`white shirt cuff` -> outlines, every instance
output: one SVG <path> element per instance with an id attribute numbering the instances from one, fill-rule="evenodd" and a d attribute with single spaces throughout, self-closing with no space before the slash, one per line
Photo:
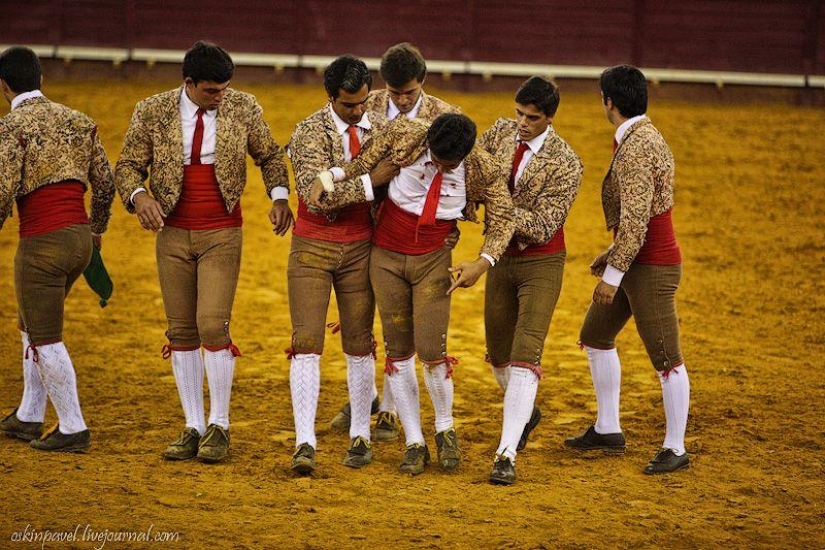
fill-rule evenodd
<path id="1" fill-rule="evenodd" d="M 130 200 L 129 198 L 130 203 L 134 206 L 134 198 L 137 194 L 142 192 L 146 192 L 145 188 L 142 187 L 137 189 L 130 195 Z"/>
<path id="2" fill-rule="evenodd" d="M 328 170 L 333 176 L 334 182 L 342 182 L 345 178 L 345 173 L 343 169 L 339 167 L 333 167 Z"/>
<path id="3" fill-rule="evenodd" d="M 271 196 L 272 201 L 281 200 L 288 200 L 289 191 L 288 188 L 278 186 L 272 189 L 270 193 L 270 198 Z"/>
<path id="4" fill-rule="evenodd" d="M 480 256 L 481 257 L 488 261 L 491 265 L 491 266 L 495 266 L 496 263 L 492 256 L 489 256 L 491 255 L 485 253 L 481 253 Z"/>
<path id="5" fill-rule="evenodd" d="M 369 174 L 365 174 L 360 177 L 364 187 L 365 197 L 367 201 L 373 201 L 375 197 L 374 196 L 374 192 L 373 188 Z"/>
<path id="6" fill-rule="evenodd" d="M 606 267 L 602 277 L 603 281 L 608 284 L 615 287 L 619 287 L 626 272 L 621 271 L 613 266 L 608 264 Z"/>

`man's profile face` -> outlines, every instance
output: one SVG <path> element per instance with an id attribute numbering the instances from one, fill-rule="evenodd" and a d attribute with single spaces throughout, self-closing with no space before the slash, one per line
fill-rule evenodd
<path id="1" fill-rule="evenodd" d="M 365 104 L 369 91 L 368 87 L 365 83 L 362 88 L 356 92 L 352 93 L 340 88 L 337 98 L 328 97 L 333 110 L 342 120 L 351 125 L 357 124 L 362 118 L 365 111 L 364 102 Z"/>
<path id="2" fill-rule="evenodd" d="M 229 84 L 229 80 L 220 84 L 213 81 L 203 80 L 196 83 L 191 78 L 187 77 L 184 82 L 187 95 L 196 105 L 206 110 L 213 110 L 218 108 L 222 102 Z"/>
<path id="3" fill-rule="evenodd" d="M 412 110 L 421 95 L 423 83 L 414 78 L 401 87 L 394 87 L 387 84 L 385 88 L 389 91 L 390 98 L 395 105 L 402 114 L 406 114 Z"/>

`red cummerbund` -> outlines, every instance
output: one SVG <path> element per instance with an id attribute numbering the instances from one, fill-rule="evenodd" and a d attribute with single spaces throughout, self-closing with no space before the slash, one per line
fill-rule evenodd
<path id="1" fill-rule="evenodd" d="M 84 198 L 85 185 L 77 180 L 67 180 L 62 182 L 45 185 L 17 199 L 18 212 L 20 218 L 19 231 L 20 237 L 29 237 L 44 234 L 77 224 L 88 224 L 89 220 L 85 209 Z"/>
<path id="2" fill-rule="evenodd" d="M 531 245 L 523 250 L 519 250 L 515 238 L 512 239 L 505 251 L 505 255 L 510 256 L 535 256 L 556 254 L 565 251 L 566 247 L 564 237 L 564 230 L 562 226 L 548 241 L 540 245 Z"/>
<path id="3" fill-rule="evenodd" d="M 293 233 L 299 237 L 317 239 L 331 242 L 346 243 L 367 240 L 371 239 L 373 234 L 373 226 L 369 203 L 362 203 L 348 206 L 338 211 L 334 221 L 330 221 L 323 215 L 310 212 L 303 201 L 299 199 L 297 217 Z"/>
<path id="4" fill-rule="evenodd" d="M 661 214 L 650 219 L 644 242 L 633 262 L 648 265 L 679 265 L 682 261 L 679 246 L 676 239 L 672 221 L 672 208 Z"/>
<path id="5" fill-rule="evenodd" d="M 443 246 L 445 238 L 450 234 L 456 224 L 456 220 L 437 220 L 434 226 L 418 226 L 419 216 L 405 211 L 396 205 L 391 199 L 387 198 L 382 204 L 381 212 L 373 241 L 374 245 L 380 248 L 400 253 L 412 255 L 423 255 L 434 251 Z"/>
<path id="6" fill-rule="evenodd" d="M 231 214 L 227 213 L 224 202 L 215 173 L 214 164 L 184 165 L 184 178 L 181 196 L 173 211 L 165 220 L 165 224 L 177 228 L 191 230 L 202 230 L 241 227 L 243 222 L 240 201 L 236 206 Z"/>

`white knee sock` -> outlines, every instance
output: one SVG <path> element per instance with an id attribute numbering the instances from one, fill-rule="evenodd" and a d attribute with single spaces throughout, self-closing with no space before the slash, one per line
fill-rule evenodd
<path id="1" fill-rule="evenodd" d="M 532 414 L 536 397 L 539 379 L 530 369 L 509 367 L 511 372 L 504 399 L 502 433 L 500 442 L 496 455 L 503 455 L 515 461 L 518 444 L 525 427 Z"/>
<path id="2" fill-rule="evenodd" d="M 76 374 L 66 348 L 63 342 L 36 347 L 39 359 L 36 364 L 42 380 L 59 418 L 59 431 L 67 436 L 87 429 L 81 410 L 79 400 L 76 383 Z"/>
<path id="3" fill-rule="evenodd" d="M 23 352 L 22 356 L 23 380 L 24 383 L 22 399 L 17 411 L 16 415 L 19 420 L 25 422 L 36 422 L 43 423 L 45 416 L 47 401 L 47 391 L 41 379 L 34 361 L 33 352 L 29 350 L 27 359 L 27 350 L 30 343 L 28 332 L 21 331 Z"/>
<path id="4" fill-rule="evenodd" d="M 448 364 L 446 362 L 436 365 L 423 364 L 425 383 L 433 404 L 435 415 L 435 431 L 438 433 L 453 427 L 454 423 L 452 412 L 453 408 L 454 385 L 451 377 L 447 378 L 448 368 Z"/>
<path id="5" fill-rule="evenodd" d="M 690 396 L 690 385 L 686 367 L 684 364 L 669 371 L 668 376 L 663 376 L 661 372 L 657 372 L 662 387 L 663 401 L 666 419 L 666 434 L 663 447 L 670 449 L 680 456 L 685 453 L 684 439 L 689 408 Z"/>
<path id="6" fill-rule="evenodd" d="M 215 424 L 229 431 L 230 424 L 229 415 L 231 392 L 234 377 L 235 357 L 230 349 L 223 349 L 216 351 L 204 350 L 204 364 L 209 385 L 210 407 L 209 424 Z"/>
<path id="7" fill-rule="evenodd" d="M 602 350 L 584 346 L 588 357 L 593 384 L 596 394 L 598 410 L 595 431 L 600 434 L 621 433 L 619 414 L 619 406 L 621 386 L 621 368 L 618 354 L 616 349 Z"/>
<path id="8" fill-rule="evenodd" d="M 172 368 L 186 421 L 186 427 L 196 429 L 201 436 L 206 430 L 203 395 L 204 367 L 200 349 L 185 351 L 172 351 Z"/>
<path id="9" fill-rule="evenodd" d="M 297 354 L 292 357 L 290 368 L 290 387 L 296 435 L 296 448 L 306 442 L 315 449 L 317 445 L 316 437 L 314 428 L 320 387 L 320 354 Z"/>
<path id="10" fill-rule="evenodd" d="M 495 379 L 503 391 L 504 390 L 506 392 L 511 373 L 511 366 L 507 365 L 506 367 L 499 367 L 491 366 L 492 371 Z"/>
<path id="11" fill-rule="evenodd" d="M 382 398 L 379 408 L 380 411 L 396 414 L 396 405 L 392 393 L 388 375 L 384 373 L 384 378 Z"/>
<path id="12" fill-rule="evenodd" d="M 417 443 L 424 444 L 425 440 L 422 432 L 420 416 L 419 387 L 417 376 L 415 369 L 415 356 L 407 359 L 393 362 L 397 372 L 393 372 L 387 379 L 390 384 L 400 420 L 405 434 L 407 446 Z"/>
<path id="13" fill-rule="evenodd" d="M 372 392 L 375 387 L 375 363 L 372 355 L 360 356 L 345 355 L 347 366 L 347 380 L 351 409 L 350 438 L 363 437 L 368 441 L 370 440 L 370 421 L 372 401 L 374 397 Z"/>

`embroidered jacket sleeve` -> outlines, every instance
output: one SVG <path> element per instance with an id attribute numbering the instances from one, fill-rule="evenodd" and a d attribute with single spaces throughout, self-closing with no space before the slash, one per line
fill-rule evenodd
<path id="1" fill-rule="evenodd" d="M 335 192 L 327 195 L 324 200 L 338 208 L 351 204 L 362 202 L 366 200 L 363 184 L 358 177 L 368 173 L 386 157 L 399 167 L 409 166 L 427 150 L 426 140 L 428 124 L 417 120 L 412 121 L 404 117 L 399 117 L 391 122 L 382 129 L 374 130 L 370 139 L 361 150 L 358 158 L 341 166 L 345 174 L 344 181 L 335 183 Z"/>
<path id="2" fill-rule="evenodd" d="M 465 159 L 466 173 L 467 205 L 465 209 L 465 218 L 469 221 L 478 221 L 474 209 L 479 202 L 485 205 L 485 240 L 480 253 L 490 255 L 496 262 L 501 257 L 513 235 L 515 227 L 513 202 L 507 186 L 507 173 L 504 166 L 495 158 L 477 145 Z"/>
<path id="3" fill-rule="evenodd" d="M 139 188 L 143 187 L 154 159 L 154 148 L 147 101 L 141 101 L 136 107 L 124 138 L 123 147 L 115 168 L 115 185 L 128 213 L 135 213 L 135 209 L 130 199 L 133 193 Z"/>
<path id="4" fill-rule="evenodd" d="M 0 119 L 0 159 L 3 159 L 0 163 L 0 229 L 5 221 L 12 213 L 14 201 L 22 182 L 24 151 L 24 145 L 9 126 Z"/>
<path id="5" fill-rule="evenodd" d="M 604 190 L 603 195 L 612 189 L 619 194 L 618 222 L 611 220 L 616 217 L 613 211 L 608 217 L 608 229 L 618 228 L 607 260 L 608 264 L 622 271 L 627 271 L 644 243 L 648 224 L 652 217 L 662 213 L 673 205 L 673 159 L 669 149 L 658 131 L 652 125 L 648 124 L 626 137 L 616 154 L 608 179 L 613 186 Z"/>
<path id="6" fill-rule="evenodd" d="M 263 109 L 254 97 L 248 94 L 243 94 L 249 104 L 246 110 L 248 114 L 247 143 L 247 149 L 256 166 L 260 167 L 267 194 L 269 197 L 274 187 L 282 187 L 289 191 L 289 180 L 284 151 L 282 147 L 276 143 L 271 134 L 270 129 L 263 117 Z"/>
<path id="7" fill-rule="evenodd" d="M 91 149 L 88 179 L 91 189 L 91 205 L 90 226 L 92 233 L 101 234 L 106 231 L 111 213 L 111 207 L 116 193 L 113 173 L 106 153 L 97 133 L 97 127 L 91 132 Z"/>

